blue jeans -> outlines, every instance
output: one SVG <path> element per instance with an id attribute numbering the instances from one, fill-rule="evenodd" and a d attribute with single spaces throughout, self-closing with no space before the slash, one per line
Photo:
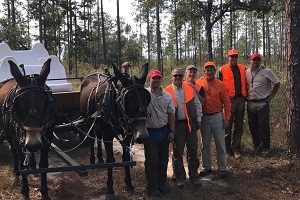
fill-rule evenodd
<path id="1" fill-rule="evenodd" d="M 167 171 L 169 152 L 169 143 L 166 138 L 162 140 L 153 138 L 152 137 L 148 137 L 144 142 L 145 160 L 145 171 L 147 182 L 147 187 L 149 192 L 152 192 L 159 189 L 160 186 L 164 186 L 166 183 L 167 175 Z M 166 126 L 165 131 L 168 135 L 168 129 Z M 161 130 L 158 131 L 161 132 Z"/>

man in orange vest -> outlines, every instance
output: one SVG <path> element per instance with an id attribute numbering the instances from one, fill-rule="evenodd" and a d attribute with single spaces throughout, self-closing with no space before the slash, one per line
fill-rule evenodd
<path id="1" fill-rule="evenodd" d="M 183 81 L 184 72 L 182 68 L 176 68 L 172 70 L 172 83 L 164 89 L 171 95 L 175 108 L 175 115 L 176 119 L 175 124 L 175 133 L 173 147 L 173 168 L 178 188 L 184 188 L 186 178 L 186 174 L 185 169 L 183 163 L 183 154 L 185 145 L 187 146 L 188 156 L 188 165 L 190 182 L 196 186 L 200 186 L 201 183 L 198 177 L 199 160 L 198 155 L 198 143 L 197 130 L 200 128 L 201 124 L 202 111 L 201 104 L 194 89 L 187 83 Z"/>
<path id="2" fill-rule="evenodd" d="M 195 65 L 190 65 L 186 67 L 185 76 L 185 82 L 186 82 L 192 86 L 194 89 L 195 87 L 196 92 L 201 103 L 202 105 L 204 98 L 204 92 L 203 88 L 198 87 L 196 84 L 196 78 L 198 69 L 197 68 Z"/>
<path id="3" fill-rule="evenodd" d="M 228 63 L 220 67 L 217 75 L 218 79 L 222 81 L 225 85 L 229 95 L 231 102 L 231 117 L 229 127 L 225 131 L 226 139 L 225 139 L 227 155 L 234 156 L 237 158 L 239 158 L 241 154 L 241 140 L 243 133 L 243 123 L 245 108 L 245 98 L 247 95 L 247 88 L 245 72 L 246 68 L 245 65 L 237 63 L 238 57 L 238 51 L 233 49 L 228 51 Z M 232 126 L 234 127 L 232 133 Z"/>
<path id="4" fill-rule="evenodd" d="M 227 174 L 226 152 L 224 128 L 228 128 L 231 112 L 231 105 L 229 97 L 225 86 L 223 82 L 215 78 L 216 71 L 216 67 L 213 61 L 209 61 L 204 64 L 204 77 L 202 77 L 195 82 L 204 88 L 205 95 L 204 98 L 204 103 L 202 106 L 203 114 L 201 126 L 202 148 L 202 153 L 203 171 L 199 172 L 201 176 L 206 176 L 212 174 L 211 159 L 211 139 L 213 135 L 216 147 L 217 159 L 218 171 L 217 178 L 225 178 Z M 225 112 L 225 116 L 223 116 L 223 109 Z"/>

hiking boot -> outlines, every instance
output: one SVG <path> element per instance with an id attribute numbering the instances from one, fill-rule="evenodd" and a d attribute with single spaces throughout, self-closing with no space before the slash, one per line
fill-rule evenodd
<path id="1" fill-rule="evenodd" d="M 149 196 L 152 197 L 153 197 L 156 198 L 154 197 L 158 198 L 162 197 L 162 193 L 158 190 L 154 190 L 154 191 L 149 192 Z"/>
<path id="2" fill-rule="evenodd" d="M 185 183 L 185 181 L 177 181 L 176 186 L 181 189 L 184 189 Z"/>
<path id="3" fill-rule="evenodd" d="M 227 157 L 231 157 L 234 156 L 234 153 L 232 149 L 226 149 L 226 151 Z"/>
<path id="4" fill-rule="evenodd" d="M 202 177 L 208 176 L 212 174 L 212 170 L 210 169 L 207 170 L 205 169 L 198 174 Z"/>
<path id="5" fill-rule="evenodd" d="M 219 171 L 215 177 L 212 179 L 223 179 L 227 178 L 228 174 L 228 172 L 226 171 Z"/>
<path id="6" fill-rule="evenodd" d="M 263 149 L 261 152 L 262 155 L 268 155 L 270 152 L 270 150 L 268 149 Z"/>
<path id="7" fill-rule="evenodd" d="M 169 185 L 165 184 L 163 186 L 162 184 L 159 188 L 159 191 L 163 194 L 169 194 L 171 189 Z"/>
<path id="8" fill-rule="evenodd" d="M 192 178 L 191 180 L 190 178 L 190 183 L 195 186 L 197 186 L 197 187 L 202 185 L 202 184 L 199 178 Z"/>

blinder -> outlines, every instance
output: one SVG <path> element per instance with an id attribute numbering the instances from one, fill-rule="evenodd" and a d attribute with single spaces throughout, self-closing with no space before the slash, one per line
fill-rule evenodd
<path id="1" fill-rule="evenodd" d="M 7 112 L 3 112 L 6 119 L 6 124 L 12 124 L 14 129 L 16 129 L 16 135 L 17 139 L 22 146 L 24 145 L 25 137 L 25 132 L 37 131 L 43 133 L 41 137 L 44 137 L 45 141 L 49 143 L 48 138 L 45 137 L 44 132 L 50 127 L 54 125 L 55 119 L 53 110 L 57 109 L 56 103 L 53 97 L 49 88 L 45 85 L 38 85 L 35 75 L 31 75 L 26 78 L 29 78 L 31 85 L 21 86 L 18 85 L 13 88 L 8 95 L 5 100 L 5 108 L 1 109 Z M 27 117 L 23 119 L 20 118 L 20 111 L 18 108 L 17 103 L 22 104 L 22 99 L 25 95 L 29 95 L 30 99 L 29 111 Z M 37 108 L 38 103 L 37 97 L 41 97 L 39 96 L 44 95 L 46 101 L 44 110 L 43 110 L 45 118 L 39 115 Z M 25 124 L 32 118 L 41 120 L 41 127 L 35 127 Z"/>
<path id="2" fill-rule="evenodd" d="M 146 111 L 151 99 L 150 93 L 145 89 L 143 85 L 137 84 L 135 84 L 128 87 L 125 87 L 120 90 L 120 93 L 117 102 L 122 112 L 119 113 L 123 113 L 125 119 L 130 123 L 134 121 L 139 118 L 146 118 Z M 132 102 L 128 101 L 131 100 Z"/>

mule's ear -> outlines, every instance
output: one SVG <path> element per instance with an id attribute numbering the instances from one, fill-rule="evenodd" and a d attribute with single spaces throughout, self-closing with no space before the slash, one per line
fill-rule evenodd
<path id="1" fill-rule="evenodd" d="M 18 83 L 19 84 L 22 80 L 23 76 L 21 72 L 18 67 L 13 61 L 9 60 L 8 62 L 10 66 L 10 70 L 12 75 Z"/>
<path id="2" fill-rule="evenodd" d="M 44 85 L 50 72 L 50 67 L 51 59 L 49 58 L 43 65 L 43 66 L 40 72 L 40 79 L 39 77 L 41 85 Z"/>
<path id="3" fill-rule="evenodd" d="M 112 63 L 113 70 L 115 75 L 121 82 L 123 86 L 126 85 L 130 84 L 129 83 L 129 80 L 125 77 L 114 63 Z"/>
<path id="4" fill-rule="evenodd" d="M 139 81 L 140 80 L 142 84 L 145 84 L 147 78 L 149 67 L 149 63 L 145 63 L 142 67 L 139 77 Z"/>

